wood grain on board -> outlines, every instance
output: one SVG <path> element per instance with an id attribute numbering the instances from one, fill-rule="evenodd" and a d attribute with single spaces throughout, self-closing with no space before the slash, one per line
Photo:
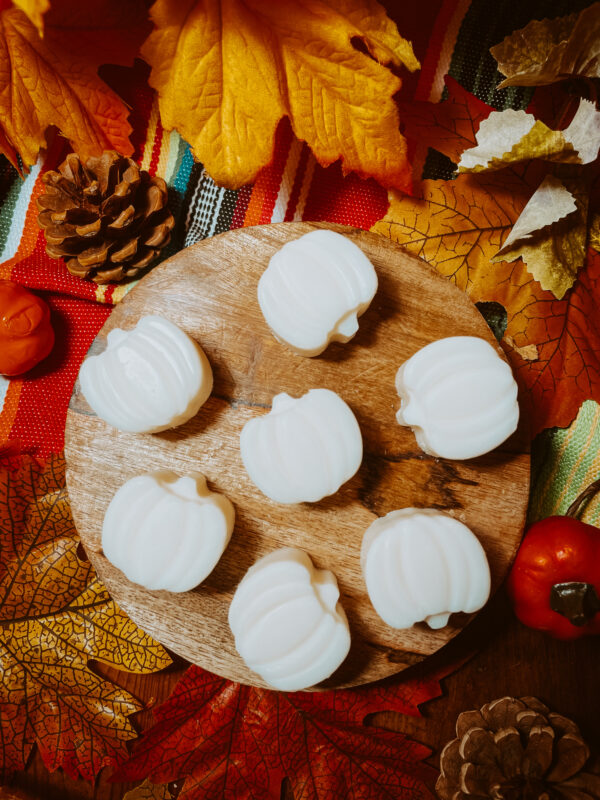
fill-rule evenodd
<path id="1" fill-rule="evenodd" d="M 360 568 L 360 546 L 364 530 L 377 518 L 396 508 L 412 506 L 442 509 L 463 521 L 479 536 L 491 565 L 493 591 L 501 584 L 522 536 L 529 488 L 529 452 L 522 430 L 491 454 L 465 462 L 438 460 L 421 452 L 410 429 L 398 426 L 394 416 L 399 404 L 393 380 L 400 364 L 428 342 L 450 335 L 477 335 L 497 346 L 491 331 L 468 297 L 418 259 L 378 235 L 340 226 L 305 223 L 286 223 L 234 230 L 189 247 L 154 269 L 115 309 L 89 351 L 99 354 L 112 327 L 133 328 L 143 314 L 157 313 L 174 321 L 201 344 L 211 362 L 215 378 L 213 394 L 195 418 L 177 429 L 154 435 L 120 433 L 94 415 L 76 385 L 66 426 L 67 482 L 75 520 L 87 553 L 116 601 L 140 626 L 182 657 L 227 678 L 259 686 L 266 685 L 239 659 L 227 621 L 228 606 L 237 584 L 254 561 L 277 547 L 293 545 L 307 550 L 318 568 L 331 569 L 337 577 L 352 633 L 351 654 L 325 686 L 350 686 L 381 678 L 416 663 L 440 648 L 462 629 L 470 617 L 454 614 L 448 627 L 433 632 L 424 623 L 400 632 L 385 626 L 368 601 Z M 105 559 L 101 547 L 101 522 L 112 496 L 125 481 L 141 472 L 167 468 L 182 474 L 197 469 L 206 475 L 211 489 L 225 493 L 236 506 L 236 524 L 231 543 L 213 572 L 197 590 L 182 594 L 149 591 L 131 583 Z M 340 231 L 352 239 L 375 264 L 380 286 L 351 343 L 330 345 L 321 357 L 310 359 L 296 356 L 274 339 L 263 318 L 256 297 L 256 285 L 272 254 L 286 242 L 320 226 Z M 337 391 L 356 413 L 364 439 L 364 460 L 356 476 L 335 495 L 315 504 L 280 505 L 263 496 L 246 475 L 239 452 L 239 436 L 245 421 L 267 412 L 273 396 L 282 390 L 296 397 L 317 386 Z"/>

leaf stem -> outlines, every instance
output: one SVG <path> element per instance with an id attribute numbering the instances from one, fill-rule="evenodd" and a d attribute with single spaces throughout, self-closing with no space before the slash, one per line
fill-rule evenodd
<path id="1" fill-rule="evenodd" d="M 578 519 L 584 505 L 586 505 L 589 500 L 600 491 L 600 479 L 598 479 L 592 483 L 582 492 L 578 496 L 571 504 L 564 515 L 575 519 Z"/>

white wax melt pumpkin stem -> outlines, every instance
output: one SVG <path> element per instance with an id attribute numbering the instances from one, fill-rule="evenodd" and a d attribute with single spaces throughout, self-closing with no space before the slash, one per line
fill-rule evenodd
<path id="1" fill-rule="evenodd" d="M 331 341 L 347 342 L 358 330 L 357 317 L 367 309 L 377 289 L 377 276 L 371 263 L 359 247 L 343 235 L 327 230 L 316 230 L 285 244 L 271 259 L 258 284 L 258 301 L 265 319 L 276 338 L 298 354 L 309 357 L 319 355 Z"/>
<path id="2" fill-rule="evenodd" d="M 316 570 L 306 552 L 293 548 L 282 548 L 262 558 L 249 569 L 236 591 L 229 610 L 229 623 L 235 638 L 236 648 L 248 666 L 257 673 L 270 685 L 281 690 L 294 691 L 309 687 L 329 677 L 346 657 L 351 642 L 347 620 L 339 601 L 339 589 L 334 575 L 326 570 Z"/>
<path id="3" fill-rule="evenodd" d="M 169 471 L 158 471 L 132 478 L 123 485 L 114 496 L 105 514 L 102 532 L 102 547 L 106 558 L 125 574 L 128 579 L 149 589 L 164 589 L 175 592 L 188 591 L 203 581 L 214 568 L 228 544 L 234 527 L 235 513 L 232 503 L 225 496 L 209 490 L 204 475 L 197 473 L 181 477 Z"/>
<path id="4" fill-rule="evenodd" d="M 465 525 L 450 516 L 434 510 L 409 508 L 393 511 L 376 521 L 365 531 L 361 552 L 361 563 L 370 600 L 380 617 L 390 626 L 396 628 L 409 628 L 423 620 L 433 628 L 446 626 L 450 614 L 458 612 L 471 613 L 480 609 L 488 599 L 490 588 L 490 570 L 484 550 L 477 538 Z"/>
<path id="5" fill-rule="evenodd" d="M 195 415 L 212 391 L 213 380 L 211 367 L 201 347 L 174 323 L 155 315 L 147 315 L 139 320 L 135 328 L 127 331 L 115 329 L 108 333 L 106 350 L 96 356 L 90 356 L 83 362 L 79 377 L 82 393 L 91 407 L 99 417 L 120 430 L 135 433 L 152 433 L 182 424 Z"/>

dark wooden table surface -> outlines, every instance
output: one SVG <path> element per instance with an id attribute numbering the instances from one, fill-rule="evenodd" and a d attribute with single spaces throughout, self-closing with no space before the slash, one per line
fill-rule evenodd
<path id="1" fill-rule="evenodd" d="M 517 696 L 535 695 L 555 710 L 574 719 L 578 723 L 594 754 L 600 755 L 600 637 L 560 642 L 525 628 L 516 620 L 502 590 L 464 633 L 433 658 L 455 660 L 474 651 L 471 660 L 443 681 L 443 696 L 424 705 L 422 718 L 405 717 L 391 712 L 378 714 L 367 722 L 407 734 L 433 748 L 432 762 L 436 765 L 440 749 L 454 734 L 455 719 L 462 710 L 479 707 L 489 700 L 506 695 Z M 69 800 L 74 799 L 119 800 L 135 784 L 110 784 L 108 770 L 104 770 L 95 784 L 71 780 L 60 771 L 49 776 L 39 756 L 35 753 L 26 771 L 15 776 L 9 787 L 0 790 L 0 800 L 28 798 L 35 800 Z M 168 671 L 155 675 L 139 677 L 108 670 L 103 671 L 146 703 L 153 698 L 159 703 L 165 700 L 187 665 L 177 661 Z M 137 715 L 137 726 L 147 726 L 151 719 L 149 710 Z M 287 800 L 293 796 L 284 790 L 283 797 Z"/>

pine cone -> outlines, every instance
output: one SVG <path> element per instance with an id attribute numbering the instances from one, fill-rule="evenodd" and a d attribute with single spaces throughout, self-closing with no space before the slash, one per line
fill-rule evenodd
<path id="1" fill-rule="evenodd" d="M 442 800 L 467 800 L 471 798 L 490 798 L 496 800 L 597 800 L 600 796 L 600 775 L 581 771 L 589 758 L 589 751 L 576 724 L 563 716 L 552 712 L 536 698 L 526 697 L 519 699 L 504 697 L 482 707 L 480 711 L 468 711 L 459 715 L 456 726 L 457 737 L 446 745 L 441 754 L 441 773 L 435 789 Z"/>
<path id="2" fill-rule="evenodd" d="M 70 272 L 101 284 L 135 276 L 152 262 L 159 252 L 169 241 L 174 219 L 167 206 L 167 188 L 164 180 L 140 169 L 132 159 L 121 156 L 114 151 L 105 151 L 100 157 L 90 158 L 84 166 L 76 154 L 70 154 L 56 171 L 49 171 L 41 177 L 47 187 L 46 193 L 36 200 L 39 211 L 38 223 L 45 232 L 48 256 L 64 259 Z"/>

